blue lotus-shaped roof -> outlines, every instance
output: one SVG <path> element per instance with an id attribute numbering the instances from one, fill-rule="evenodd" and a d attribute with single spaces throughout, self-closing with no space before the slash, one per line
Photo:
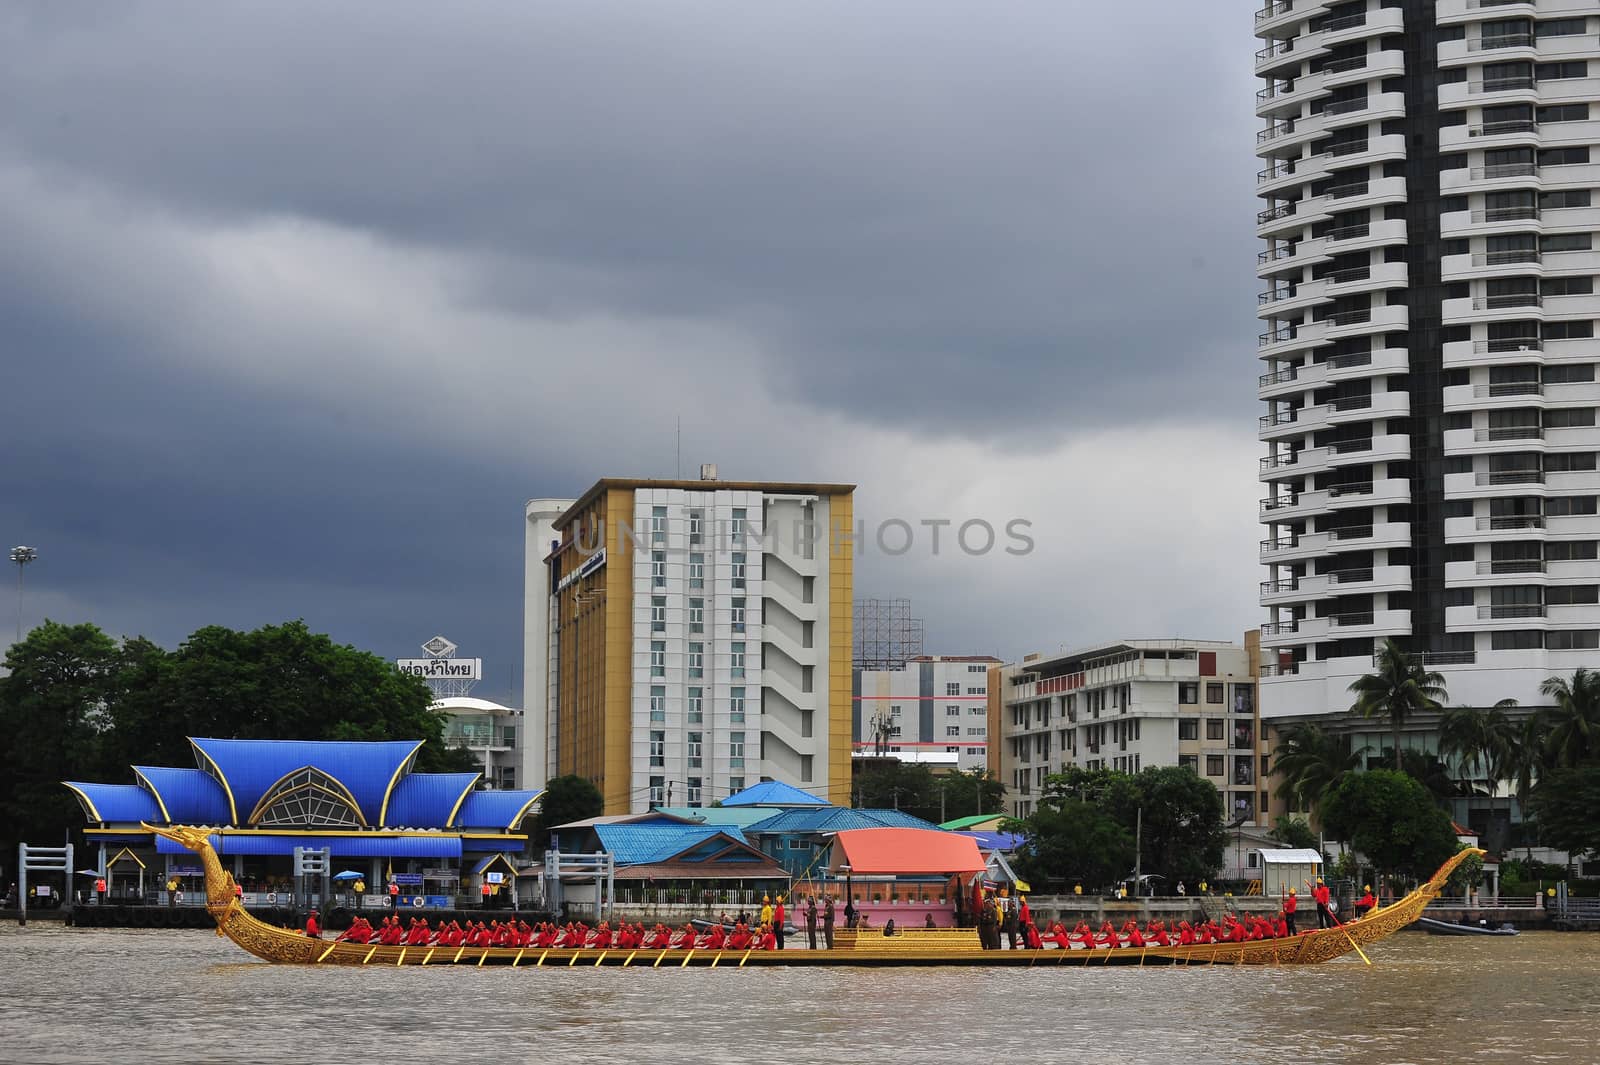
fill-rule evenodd
<path id="1" fill-rule="evenodd" d="M 263 797 L 278 783 L 301 768 L 311 767 L 342 785 L 359 808 L 369 827 L 385 824 L 386 806 L 397 783 L 408 768 L 423 741 L 364 742 L 350 741 L 292 741 L 237 739 L 191 738 L 201 769 L 215 773 L 228 797 L 232 824 L 244 824 Z"/>
<path id="2" fill-rule="evenodd" d="M 434 774 L 413 772 L 404 776 L 396 786 L 390 798 L 385 827 L 445 827 L 453 824 L 453 819 L 481 777 L 481 773 Z"/>
<path id="3" fill-rule="evenodd" d="M 200 769 L 163 767 L 135 766 L 133 770 L 153 796 L 165 815 L 162 820 L 173 824 L 194 825 L 222 825 L 231 823 L 231 814 L 227 796 L 220 783 L 208 773 Z"/>
<path id="4" fill-rule="evenodd" d="M 142 786 L 75 782 L 66 782 L 66 786 L 75 794 L 90 820 L 105 823 L 122 823 L 165 820 L 157 803 L 149 792 Z"/>
<path id="5" fill-rule="evenodd" d="M 542 791 L 514 790 L 472 791 L 462 804 L 454 822 L 455 827 L 493 829 L 499 831 L 511 830 L 528 813 L 533 803 L 542 795 Z"/>

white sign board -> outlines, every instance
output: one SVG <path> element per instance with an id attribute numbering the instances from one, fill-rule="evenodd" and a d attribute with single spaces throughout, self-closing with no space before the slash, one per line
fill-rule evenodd
<path id="1" fill-rule="evenodd" d="M 428 658 L 430 659 L 397 659 L 397 667 L 400 672 L 424 679 L 482 680 L 481 659 Z"/>

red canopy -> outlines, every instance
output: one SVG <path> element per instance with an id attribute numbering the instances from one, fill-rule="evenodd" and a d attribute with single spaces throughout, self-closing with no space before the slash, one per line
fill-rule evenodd
<path id="1" fill-rule="evenodd" d="M 948 875 L 983 871 L 986 865 L 974 838 L 952 832 L 925 829 L 882 827 L 845 830 L 835 833 L 834 871 L 848 864 L 854 874 Z"/>

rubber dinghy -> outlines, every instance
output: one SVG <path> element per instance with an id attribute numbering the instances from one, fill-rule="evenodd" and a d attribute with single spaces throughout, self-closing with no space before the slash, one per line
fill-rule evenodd
<path id="1" fill-rule="evenodd" d="M 250 915 L 236 897 L 233 878 L 222 866 L 206 828 L 143 826 L 197 853 L 206 871 L 207 909 L 217 923 L 217 930 L 247 952 L 274 963 L 316 965 L 439 965 L 695 967 L 738 966 L 1066 966 L 1301 965 L 1325 962 L 1376 943 L 1415 922 L 1461 862 L 1482 850 L 1468 849 L 1457 853 L 1413 892 L 1355 922 L 1281 939 L 1174 946 L 983 951 L 973 929 L 909 929 L 889 938 L 877 932 L 836 931 L 834 949 L 753 950 L 460 947 L 385 946 L 307 938 L 299 930 L 271 925 Z"/>

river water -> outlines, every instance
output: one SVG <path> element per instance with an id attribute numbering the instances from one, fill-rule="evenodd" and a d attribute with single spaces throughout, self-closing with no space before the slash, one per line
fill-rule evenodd
<path id="1" fill-rule="evenodd" d="M 949 1062 L 964 1058 L 1023 1065 L 1069 1062 L 1210 1064 L 1600 1062 L 1600 936 L 1542 931 L 1504 939 L 1441 938 L 1408 931 L 1375 946 L 1371 969 L 1351 958 L 1308 968 L 1035 970 L 759 969 L 309 968 L 262 964 L 210 932 L 76 929 L 40 924 L 0 927 L 0 1063 L 283 1063 L 492 1061 L 500 1065 L 542 1062 L 850 1063 Z"/>

